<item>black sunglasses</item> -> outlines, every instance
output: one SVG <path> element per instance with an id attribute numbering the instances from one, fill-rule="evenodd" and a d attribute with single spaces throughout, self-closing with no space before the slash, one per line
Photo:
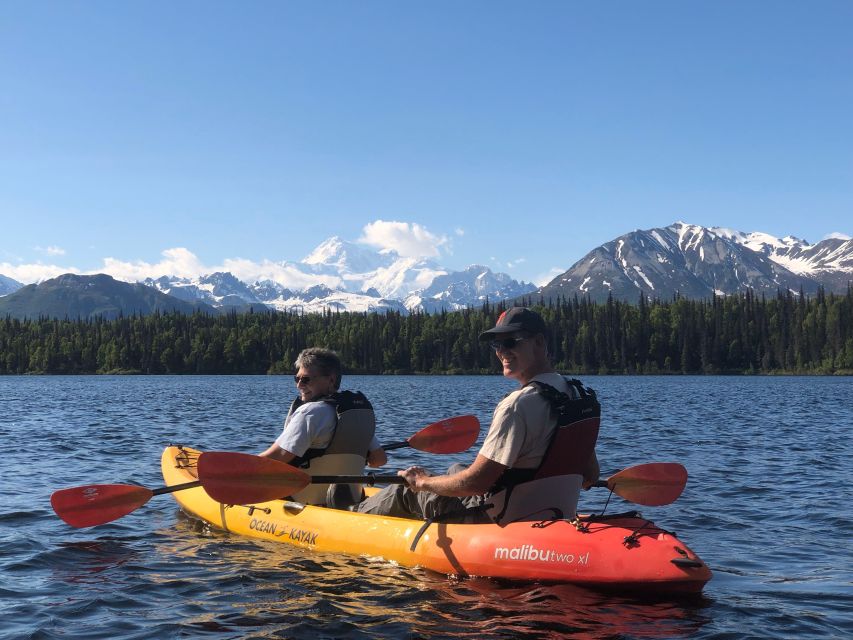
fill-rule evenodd
<path id="1" fill-rule="evenodd" d="M 302 376 L 294 375 L 294 380 L 297 385 L 301 383 L 307 384 L 310 383 L 313 378 L 310 376 Z"/>
<path id="2" fill-rule="evenodd" d="M 514 338 L 507 338 L 499 340 L 493 340 L 489 342 L 489 346 L 496 351 L 500 349 L 509 350 L 514 349 L 521 341 L 528 339 L 528 337 L 516 337 Z"/>

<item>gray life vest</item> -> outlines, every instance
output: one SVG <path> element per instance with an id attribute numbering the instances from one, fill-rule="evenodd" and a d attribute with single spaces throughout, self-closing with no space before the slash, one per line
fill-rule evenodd
<path id="1" fill-rule="evenodd" d="M 341 391 L 319 400 L 333 406 L 336 413 L 336 424 L 334 433 L 328 445 L 323 449 L 311 448 L 304 455 L 293 460 L 291 464 L 302 468 L 312 475 L 361 475 L 364 470 L 366 459 L 375 431 L 375 415 L 371 404 L 361 392 Z M 290 498 L 304 504 L 325 505 L 329 484 L 309 484 L 306 488 L 294 494 Z M 361 485 L 353 484 L 348 486 L 354 497 L 360 499 L 362 491 Z M 291 405 L 288 417 L 303 403 L 298 397 Z"/>

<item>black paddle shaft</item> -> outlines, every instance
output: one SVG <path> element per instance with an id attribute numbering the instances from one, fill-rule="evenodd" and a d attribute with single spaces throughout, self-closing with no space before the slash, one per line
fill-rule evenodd
<path id="1" fill-rule="evenodd" d="M 315 484 L 327 484 L 336 483 L 347 484 L 352 483 L 365 484 L 369 486 L 376 484 L 405 484 L 406 480 L 402 477 L 397 475 L 382 475 L 369 474 L 361 476 L 336 475 L 324 476 L 319 475 L 315 476 L 311 476 L 310 483 Z"/>

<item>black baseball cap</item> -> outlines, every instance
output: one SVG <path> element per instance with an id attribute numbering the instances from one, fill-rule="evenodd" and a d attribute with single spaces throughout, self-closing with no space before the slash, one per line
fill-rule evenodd
<path id="1" fill-rule="evenodd" d="M 547 336 L 547 328 L 543 319 L 539 314 L 525 307 L 512 307 L 500 315 L 497 320 L 495 327 L 480 334 L 479 340 L 487 340 L 496 335 L 521 331 L 525 331 L 534 335 L 540 333 Z"/>

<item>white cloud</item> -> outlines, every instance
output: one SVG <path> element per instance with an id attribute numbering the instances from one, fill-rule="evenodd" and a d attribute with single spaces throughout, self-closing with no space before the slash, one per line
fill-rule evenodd
<path id="1" fill-rule="evenodd" d="M 823 238 L 824 240 L 829 239 L 833 239 L 850 240 L 852 236 L 839 232 L 833 232 L 828 234 Z"/>
<path id="2" fill-rule="evenodd" d="M 143 261 L 126 262 L 112 257 L 103 258 L 103 268 L 99 272 L 106 273 L 119 280 L 130 282 L 139 281 L 149 277 L 156 278 L 167 275 L 189 278 L 197 277 L 209 272 L 208 268 L 204 266 L 194 253 L 185 248 L 178 247 L 164 250 L 161 254 L 164 259 L 156 263 L 150 263 Z"/>
<path id="3" fill-rule="evenodd" d="M 459 227 L 457 227 L 454 231 L 455 234 L 460 237 L 465 235 L 465 231 L 463 228 Z"/>
<path id="4" fill-rule="evenodd" d="M 553 267 L 546 272 L 534 277 L 533 282 L 538 288 L 546 285 L 557 276 L 565 272 L 566 268 Z"/>
<path id="5" fill-rule="evenodd" d="M 252 282 L 264 280 L 272 280 L 281 284 L 286 287 L 296 289 L 304 289 L 319 284 L 323 284 L 331 288 L 335 288 L 342 284 L 341 279 L 335 276 L 306 274 L 297 267 L 291 264 L 271 261 L 266 259 L 259 263 L 250 260 L 239 258 L 225 260 L 222 266 L 208 271 L 210 273 L 217 271 L 227 271 L 245 282 Z"/>
<path id="6" fill-rule="evenodd" d="M 402 257 L 423 258 L 439 257 L 441 248 L 447 245 L 449 239 L 445 236 L 438 236 L 430 232 L 424 227 L 416 223 L 377 220 L 366 225 L 363 229 L 363 235 L 357 242 L 377 247 L 382 250 L 393 250 Z"/>
<path id="7" fill-rule="evenodd" d="M 79 274 L 80 270 L 74 267 L 63 267 L 58 265 L 38 263 L 13 265 L 13 264 L 6 262 L 0 263 L 0 274 L 4 275 L 24 284 L 29 284 L 41 282 L 64 274 L 71 273 Z"/>
<path id="8" fill-rule="evenodd" d="M 37 251 L 51 256 L 61 256 L 66 254 L 65 249 L 54 245 L 54 246 L 43 247 L 37 246 L 33 248 Z"/>

